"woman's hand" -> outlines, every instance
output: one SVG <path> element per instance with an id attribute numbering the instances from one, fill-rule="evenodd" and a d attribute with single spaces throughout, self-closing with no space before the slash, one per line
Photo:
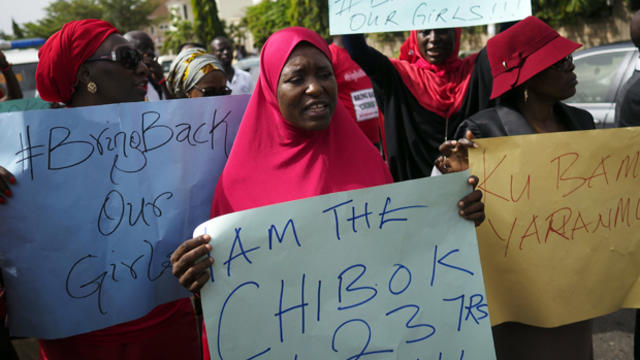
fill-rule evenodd
<path id="1" fill-rule="evenodd" d="M 459 211 L 459 215 L 467 220 L 474 221 L 476 228 L 485 220 L 484 205 L 481 201 L 482 197 L 482 192 L 475 189 L 479 182 L 478 176 L 472 175 L 467 180 L 473 187 L 474 191 L 462 198 L 458 203 Z"/>
<path id="2" fill-rule="evenodd" d="M 436 167 L 444 174 L 462 171 L 468 169 L 469 166 L 468 161 L 468 148 L 476 148 L 479 146 L 472 141 L 475 137 L 471 131 L 467 130 L 465 137 L 459 140 L 452 140 L 446 141 L 440 145 L 439 150 L 443 155 L 438 157 L 435 162 Z"/>
<path id="3" fill-rule="evenodd" d="M 11 192 L 9 184 L 16 184 L 16 180 L 14 176 L 7 170 L 4 167 L 0 166 L 0 205 L 7 203 L 7 198 L 12 197 L 12 192 Z"/>
<path id="4" fill-rule="evenodd" d="M 170 258 L 172 265 L 172 272 L 178 279 L 181 285 L 191 292 L 195 292 L 199 291 L 209 278 L 208 268 L 214 263 L 214 259 L 207 254 L 213 249 L 209 243 L 211 239 L 210 235 L 202 235 L 195 238 L 190 239 L 182 243 L 173 253 Z"/>

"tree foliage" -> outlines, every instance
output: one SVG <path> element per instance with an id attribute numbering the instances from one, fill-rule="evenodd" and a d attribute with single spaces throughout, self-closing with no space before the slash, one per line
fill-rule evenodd
<path id="1" fill-rule="evenodd" d="M 197 41 L 197 38 L 192 22 L 178 18 L 174 17 L 172 20 L 172 26 L 176 30 L 168 31 L 166 33 L 166 37 L 162 44 L 161 52 L 167 54 L 170 53 L 175 53 L 180 45 L 189 42 L 193 42 Z"/>
<path id="2" fill-rule="evenodd" d="M 271 34 L 280 29 L 291 26 L 302 26 L 314 30 L 326 38 L 329 36 L 328 9 L 328 2 L 315 0 L 278 0 L 274 1 L 264 0 L 261 3 L 248 7 L 243 21 L 247 26 L 253 37 L 255 46 L 259 49 Z"/>
<path id="3" fill-rule="evenodd" d="M 532 10 L 535 16 L 536 16 L 553 26 L 557 26 L 564 25 L 578 21 L 583 21 L 588 18 L 593 18 L 600 17 L 610 11 L 606 1 L 600 0 L 532 0 Z"/>
<path id="4" fill-rule="evenodd" d="M 215 36 L 226 36 L 225 27 L 225 23 L 219 19 L 217 5 L 215 0 L 191 0 L 193 12 L 194 12 L 194 26 L 195 32 L 199 40 L 203 44 L 208 44 Z"/>
<path id="5" fill-rule="evenodd" d="M 309 0 L 289 0 L 289 8 L 287 12 L 287 17 L 289 22 L 289 26 L 300 26 L 311 29 L 317 32 L 326 39 L 329 38 L 329 23 L 328 16 L 329 10 L 327 1 Z"/>
<path id="6" fill-rule="evenodd" d="M 102 11 L 102 19 L 108 21 L 123 33 L 134 30 L 139 30 L 151 24 L 149 16 L 159 5 L 160 1 L 148 0 L 97 0 L 98 4 Z"/>
<path id="7" fill-rule="evenodd" d="M 47 38 L 62 27 L 66 23 L 73 20 L 87 19 L 92 18 L 102 19 L 111 23 L 123 33 L 133 30 L 140 29 L 150 24 L 148 17 L 155 9 L 158 5 L 157 0 L 56 0 L 48 5 L 45 9 L 46 14 L 44 18 L 34 22 L 25 23 L 22 27 L 25 37 L 42 37 Z"/>
<path id="8" fill-rule="evenodd" d="M 286 14 L 288 9 L 285 1 L 279 0 L 274 2 L 268 1 L 262 1 L 261 3 L 248 7 L 244 19 L 247 24 L 248 29 L 252 34 L 254 41 L 254 46 L 259 49 L 266 41 L 269 36 L 274 32 L 280 29 L 287 27 L 289 23 L 287 19 Z"/>
<path id="9" fill-rule="evenodd" d="M 16 39 L 20 39 L 25 37 L 22 28 L 17 24 L 13 18 L 12 19 L 12 30 L 13 34 Z"/>

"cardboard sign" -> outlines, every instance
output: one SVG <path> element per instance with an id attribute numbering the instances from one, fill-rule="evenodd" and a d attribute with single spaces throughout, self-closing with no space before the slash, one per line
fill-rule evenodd
<path id="1" fill-rule="evenodd" d="M 583 131 L 517 136 L 475 140 L 481 147 L 470 152 L 470 171 L 480 177 L 479 189 L 483 190 L 487 219 L 477 230 L 491 316 L 493 324 L 511 321 L 546 327 L 553 327 L 603 315 L 624 307 L 640 307 L 640 288 L 637 284 L 640 267 L 640 145 L 637 140 L 640 135 L 640 128 Z"/>

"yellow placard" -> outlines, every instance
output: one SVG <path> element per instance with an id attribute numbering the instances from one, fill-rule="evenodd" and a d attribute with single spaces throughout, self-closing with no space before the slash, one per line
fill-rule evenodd
<path id="1" fill-rule="evenodd" d="M 640 307 L 640 244 L 640 128 L 616 129 L 567 132 L 539 135 L 515 136 L 476 140 L 480 148 L 470 151 L 470 170 L 480 178 L 479 188 L 483 191 L 487 218 L 478 229 L 478 238 L 492 325 L 513 321 L 544 327 L 552 327 L 600 316 L 624 307 Z"/>

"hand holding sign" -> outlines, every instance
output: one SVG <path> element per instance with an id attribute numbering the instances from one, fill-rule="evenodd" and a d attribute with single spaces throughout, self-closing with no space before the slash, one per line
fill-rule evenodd
<path id="1" fill-rule="evenodd" d="M 0 195 L 0 204 L 5 204 L 8 198 L 12 196 L 12 192 L 9 184 L 15 185 L 17 181 L 13 175 L 4 167 L 0 166 L 0 191 L 3 195 Z"/>
<path id="2" fill-rule="evenodd" d="M 209 271 L 210 266 L 214 264 L 214 259 L 210 255 L 212 249 L 210 243 L 211 239 L 210 235 L 205 234 L 197 236 L 182 243 L 173 253 L 170 258 L 173 275 L 177 277 L 181 285 L 191 292 L 196 292 L 200 290 L 210 278 Z"/>

